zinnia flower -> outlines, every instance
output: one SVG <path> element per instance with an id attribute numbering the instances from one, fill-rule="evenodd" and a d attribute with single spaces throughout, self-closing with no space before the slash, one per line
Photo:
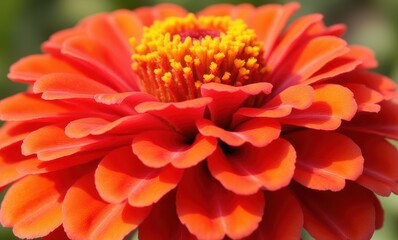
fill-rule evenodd
<path id="1" fill-rule="evenodd" d="M 383 211 L 375 194 L 383 196 L 398 192 L 398 154 L 396 148 L 385 138 L 398 139 L 398 119 L 396 85 L 388 77 L 369 71 L 378 65 L 370 49 L 349 45 L 340 38 L 345 29 L 344 25 L 325 26 L 319 13 L 301 17 L 287 25 L 288 20 L 298 8 L 297 3 L 283 5 L 267 5 L 257 8 L 250 5 L 213 5 L 196 14 L 191 14 L 177 5 L 165 4 L 133 10 L 120 10 L 88 17 L 75 27 L 55 33 L 42 47 L 44 53 L 23 58 L 11 67 L 9 76 L 11 80 L 28 84 L 28 91 L 6 98 L 0 102 L 0 117 L 5 123 L 0 132 L 0 184 L 4 187 L 11 185 L 1 205 L 0 217 L 2 225 L 13 228 L 15 235 L 22 238 L 65 239 L 121 239 L 138 229 L 139 239 L 299 239 L 303 227 L 316 239 L 369 239 L 383 221 Z"/>

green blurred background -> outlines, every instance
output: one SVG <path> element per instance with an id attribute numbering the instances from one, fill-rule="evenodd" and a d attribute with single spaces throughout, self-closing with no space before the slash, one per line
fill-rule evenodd
<path id="1" fill-rule="evenodd" d="M 50 34 L 62 29 L 75 25 L 81 18 L 97 12 L 110 11 L 120 8 L 132 9 L 140 6 L 151 5 L 166 2 L 158 0 L 43 0 L 39 1 L 25 0 L 1 0 L 0 5 L 0 98 L 6 97 L 24 89 L 25 86 L 16 84 L 9 81 L 6 76 L 10 65 L 23 56 L 40 52 L 40 44 L 48 38 Z M 298 0 L 303 8 L 294 16 L 317 12 L 324 13 L 326 24 L 343 23 L 348 24 L 348 31 L 345 37 L 349 43 L 367 46 L 373 49 L 379 62 L 379 67 L 377 71 L 389 76 L 398 81 L 398 0 Z M 372 239 L 379 240 L 391 240 L 398 239 L 398 198 L 394 196 L 387 198 L 381 198 L 385 211 L 385 223 L 383 229 L 376 232 Z M 167 2 L 176 3 L 193 12 L 197 11 L 211 4 L 225 2 L 236 4 L 249 2 L 256 6 L 268 3 L 284 3 L 292 1 L 278 0 L 271 1 L 261 0 L 244 1 L 236 0 L 217 1 L 205 0 L 172 0 Z M 16 239 L 10 230 L 0 228 L 0 240 L 10 240 Z"/>

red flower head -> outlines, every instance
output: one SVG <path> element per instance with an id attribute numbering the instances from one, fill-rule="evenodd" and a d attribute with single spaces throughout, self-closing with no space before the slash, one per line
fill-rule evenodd
<path id="1" fill-rule="evenodd" d="M 56 33 L 43 46 L 44 53 L 23 58 L 11 67 L 9 78 L 29 85 L 29 90 L 0 101 L 0 119 L 6 122 L 0 133 L 0 186 L 11 185 L 1 206 L 0 217 L 2 225 L 13 228 L 15 235 L 22 238 L 64 239 L 122 239 L 137 228 L 141 239 L 299 239 L 303 227 L 316 239 L 369 239 L 377 228 L 381 227 L 383 211 L 374 193 L 384 196 L 398 192 L 398 152 L 385 138 L 398 139 L 398 116 L 395 85 L 389 78 L 370 71 L 377 64 L 371 51 L 362 47 L 349 45 L 339 37 L 344 33 L 344 25 L 325 26 L 319 13 L 296 19 L 286 28 L 288 20 L 298 7 L 296 3 L 282 5 L 267 5 L 257 8 L 250 5 L 214 5 L 194 15 L 175 5 L 165 4 L 131 11 L 123 10 L 89 17 L 73 28 Z"/>

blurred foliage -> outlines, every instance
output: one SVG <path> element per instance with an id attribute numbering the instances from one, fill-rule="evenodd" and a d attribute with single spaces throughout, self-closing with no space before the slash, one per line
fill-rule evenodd
<path id="1" fill-rule="evenodd" d="M 0 1 L 0 98 L 6 97 L 24 89 L 24 86 L 10 82 L 6 77 L 9 66 L 20 58 L 31 54 L 40 53 L 40 44 L 44 41 L 53 33 L 61 29 L 73 26 L 82 18 L 94 13 L 122 8 L 130 9 L 146 5 L 152 5 L 165 2 L 157 0 L 44 0 L 38 1 L 20 0 Z M 324 13 L 326 24 L 345 23 L 349 26 L 345 37 L 349 43 L 364 45 L 373 49 L 380 63 L 377 71 L 398 80 L 398 13 L 398 1 L 394 0 L 326 0 L 322 1 L 306 0 L 298 0 L 303 7 L 295 16 L 317 12 Z M 377 232 L 372 239 L 381 240 L 392 240 L 398 238 L 398 215 L 397 196 L 382 199 L 385 210 L 385 225 L 383 229 Z M 249 2 L 257 6 L 268 3 L 285 3 L 291 1 L 283 0 L 276 0 L 272 1 L 260 0 L 243 1 L 239 0 L 224 0 L 220 1 L 204 0 L 197 1 L 187 0 L 171 0 L 167 2 L 176 3 L 193 12 L 198 11 L 211 4 L 218 3 L 228 3 L 237 4 L 245 2 Z M 0 229 L 0 239 L 10 240 L 15 239 L 9 229 Z"/>

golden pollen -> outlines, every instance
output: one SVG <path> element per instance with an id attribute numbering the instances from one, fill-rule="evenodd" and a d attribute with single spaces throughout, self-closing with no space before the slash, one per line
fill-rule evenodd
<path id="1" fill-rule="evenodd" d="M 257 40 L 255 32 L 251 29 L 241 20 L 233 20 L 229 17 L 217 17 L 209 16 L 196 18 L 192 13 L 184 17 L 172 17 L 162 21 L 155 21 L 152 26 L 143 28 L 143 36 L 140 43 L 134 38 L 130 41 L 133 48 L 132 67 L 141 80 L 141 86 L 143 90 L 155 96 L 162 102 L 177 102 L 201 97 L 200 90 L 201 85 L 212 82 L 239 86 L 262 81 L 266 70 L 263 57 L 263 43 Z"/>

